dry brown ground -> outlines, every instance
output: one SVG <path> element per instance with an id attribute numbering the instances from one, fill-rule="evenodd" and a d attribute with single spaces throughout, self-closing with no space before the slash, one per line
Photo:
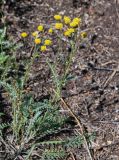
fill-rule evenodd
<path id="1" fill-rule="evenodd" d="M 93 154 L 95 160 L 119 160 L 119 80 L 119 20 L 119 2 L 115 0 L 87 0 L 87 4 L 84 0 L 77 0 L 77 4 L 73 4 L 72 0 L 24 0 L 26 1 L 19 0 L 13 1 L 9 0 L 5 6 L 4 11 L 9 28 L 9 34 L 15 38 L 18 37 L 19 33 L 24 30 L 30 32 L 34 30 L 40 22 L 42 22 L 50 24 L 53 19 L 53 14 L 59 13 L 68 15 L 72 16 L 82 16 L 84 24 L 83 28 L 88 30 L 89 36 L 90 38 L 95 32 L 97 35 L 97 37 L 92 44 L 90 48 L 81 49 L 77 55 L 71 69 L 72 76 L 78 77 L 76 80 L 72 80 L 68 82 L 66 87 L 63 91 L 63 96 L 65 100 L 71 107 L 73 111 L 81 121 L 81 122 L 85 127 L 88 133 L 96 132 L 96 136 L 95 140 L 92 144 Z M 49 89 L 52 85 L 50 80 L 48 76 L 49 72 L 48 68 L 42 63 L 39 61 L 34 64 L 33 69 L 33 73 L 31 77 L 32 80 L 28 83 L 30 88 L 36 99 L 42 99 L 48 96 L 49 92 Z M 88 157 L 84 149 L 79 149 L 78 151 L 74 151 L 75 158 L 78 160 L 88 160 Z M 22 55 L 29 54 L 26 52 L 21 52 Z"/>

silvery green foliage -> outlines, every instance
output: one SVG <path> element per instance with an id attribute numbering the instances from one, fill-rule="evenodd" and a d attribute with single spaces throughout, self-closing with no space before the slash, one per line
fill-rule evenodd
<path id="1" fill-rule="evenodd" d="M 1 137 L 3 133 L 3 129 L 7 128 L 10 124 L 8 123 L 0 123 L 0 137 Z M 4 114 L 0 112 L 0 119 Z"/>
<path id="2" fill-rule="evenodd" d="M 7 30 L 5 26 L 4 29 L 0 29 L 0 55 L 6 55 L 4 54 L 8 55 L 10 53 L 8 52 L 14 51 L 22 46 L 20 43 L 15 44 L 11 39 L 11 41 L 9 40 L 8 39 L 6 32 Z"/>
<path id="3" fill-rule="evenodd" d="M 65 159 L 66 154 L 64 150 L 60 149 L 61 150 L 57 150 L 53 149 L 55 150 L 45 150 L 45 151 L 42 156 L 42 160 L 59 160 L 57 159 L 63 160 L 64 157 Z"/>

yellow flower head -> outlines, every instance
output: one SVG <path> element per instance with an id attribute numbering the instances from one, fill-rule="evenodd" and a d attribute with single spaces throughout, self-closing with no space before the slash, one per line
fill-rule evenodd
<path id="1" fill-rule="evenodd" d="M 62 16 L 60 15 L 55 15 L 54 18 L 56 20 L 61 20 L 62 18 Z"/>
<path id="2" fill-rule="evenodd" d="M 38 27 L 38 31 L 43 31 L 44 28 L 43 25 L 39 25 Z"/>
<path id="3" fill-rule="evenodd" d="M 68 36 L 72 36 L 70 35 L 76 31 L 72 28 L 68 28 L 64 33 L 64 35 L 70 37 Z"/>
<path id="4" fill-rule="evenodd" d="M 70 23 L 70 27 L 78 27 L 78 26 L 81 22 L 81 18 L 74 18 L 72 22 Z"/>
<path id="5" fill-rule="evenodd" d="M 37 37 L 38 35 L 38 31 L 36 31 L 32 33 L 32 36 Z"/>
<path id="6" fill-rule="evenodd" d="M 40 44 L 41 43 L 41 39 L 39 38 L 37 38 L 34 40 L 35 44 Z"/>
<path id="7" fill-rule="evenodd" d="M 48 31 L 48 33 L 53 33 L 53 29 L 51 27 Z"/>
<path id="8" fill-rule="evenodd" d="M 47 47 L 44 45 L 42 45 L 40 49 L 41 52 L 43 52 L 47 50 Z"/>
<path id="9" fill-rule="evenodd" d="M 64 16 L 64 22 L 65 24 L 69 24 L 71 21 L 70 17 L 66 16 Z"/>
<path id="10" fill-rule="evenodd" d="M 55 26 L 56 29 L 61 30 L 63 28 L 63 24 L 61 23 L 56 23 Z"/>
<path id="11" fill-rule="evenodd" d="M 67 30 L 71 33 L 74 33 L 75 31 L 75 29 L 74 28 L 70 28 Z"/>
<path id="12" fill-rule="evenodd" d="M 70 23 L 70 27 L 75 27 L 73 28 L 78 27 L 78 23 L 74 21 L 73 21 Z"/>
<path id="13" fill-rule="evenodd" d="M 25 38 L 29 35 L 25 32 L 22 32 L 21 35 L 22 38 Z"/>
<path id="14" fill-rule="evenodd" d="M 76 18 L 73 19 L 73 22 L 77 22 L 79 25 L 81 22 L 81 18 L 76 17 Z"/>
<path id="15" fill-rule="evenodd" d="M 72 34 L 68 31 L 65 31 L 64 34 L 64 36 L 70 37 L 71 35 Z"/>
<path id="16" fill-rule="evenodd" d="M 52 44 L 52 41 L 48 39 L 46 41 L 45 39 L 44 45 L 48 46 Z"/>
<path id="17" fill-rule="evenodd" d="M 86 32 L 82 32 L 81 34 L 81 38 L 86 38 L 87 37 L 87 33 Z"/>

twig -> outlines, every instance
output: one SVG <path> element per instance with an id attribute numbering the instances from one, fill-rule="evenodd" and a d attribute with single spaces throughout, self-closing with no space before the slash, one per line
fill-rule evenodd
<path id="1" fill-rule="evenodd" d="M 100 150 L 102 148 L 111 147 L 117 145 L 119 145 L 119 142 L 118 141 L 113 143 L 100 146 L 97 148 L 93 147 L 94 150 Z"/>
<path id="2" fill-rule="evenodd" d="M 73 153 L 71 151 L 70 153 L 73 160 L 76 160 Z"/>
<path id="3" fill-rule="evenodd" d="M 19 160 L 23 160 L 25 159 L 21 156 L 17 156 L 14 160 L 17 160 L 19 157 Z"/>
<path id="4" fill-rule="evenodd" d="M 104 83 L 103 86 L 105 88 L 115 75 L 119 69 L 119 63 L 116 69 L 114 69 L 114 71 L 112 73 Z"/>
<path id="5" fill-rule="evenodd" d="M 6 149 L 9 150 L 10 148 L 8 144 L 4 141 L 2 137 L 0 137 L 1 142 L 5 145 Z"/>
<path id="6" fill-rule="evenodd" d="M 117 61 L 112 60 L 107 62 L 106 62 L 100 65 L 102 66 L 109 65 L 107 64 L 117 63 Z"/>
<path id="7" fill-rule="evenodd" d="M 72 116 L 73 118 L 74 116 L 75 121 L 76 121 L 78 126 L 80 127 L 81 133 L 79 131 L 78 133 L 83 136 L 85 143 L 86 148 L 90 158 L 90 160 L 93 160 L 93 158 L 90 151 L 88 144 L 88 143 L 84 134 L 83 127 L 81 124 L 80 120 L 77 118 L 73 112 L 68 104 L 66 104 L 66 103 L 61 97 L 61 101 L 64 105 L 69 111 Z"/>
<path id="8" fill-rule="evenodd" d="M 34 48 L 36 47 L 34 46 L 33 46 L 30 51 L 30 57 L 32 57 Z"/>
<path id="9" fill-rule="evenodd" d="M 97 123 L 101 123 L 108 124 L 112 124 L 119 125 L 119 121 L 96 121 L 98 120 L 92 122 Z"/>
<path id="10" fill-rule="evenodd" d="M 117 8 L 118 4 L 118 0 L 115 0 L 115 7 L 118 19 L 119 19 L 119 13 Z"/>
<path id="11" fill-rule="evenodd" d="M 115 69 L 108 68 L 106 67 L 107 68 L 103 67 L 97 67 L 92 63 L 88 63 L 87 67 L 93 70 L 106 71 L 114 71 Z M 110 62 L 106 63 L 109 64 L 109 63 Z M 119 70 L 116 71 L 119 72 Z M 102 64 L 101 66 L 103 66 Z M 104 65 L 105 65 L 105 64 L 104 63 Z"/>
<path id="12" fill-rule="evenodd" d="M 109 68 L 105 68 L 93 67 L 89 67 L 94 70 L 105 71 L 114 71 L 114 69 Z M 119 72 L 119 70 L 116 71 Z"/>

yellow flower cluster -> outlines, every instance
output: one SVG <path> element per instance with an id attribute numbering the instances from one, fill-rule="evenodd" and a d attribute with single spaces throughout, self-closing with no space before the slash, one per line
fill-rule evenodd
<path id="1" fill-rule="evenodd" d="M 87 33 L 85 32 L 81 32 L 81 38 L 86 38 L 87 37 Z"/>
<path id="2" fill-rule="evenodd" d="M 29 35 L 25 32 L 22 32 L 21 35 L 22 38 L 25 38 Z"/>
<path id="3" fill-rule="evenodd" d="M 43 44 L 40 49 L 42 53 L 43 52 L 47 50 L 47 46 L 48 46 L 52 45 L 52 41 L 50 39 L 46 39 L 44 42 L 44 46 Z"/>
<path id="4" fill-rule="evenodd" d="M 48 31 L 48 33 L 52 34 L 53 33 L 53 29 L 51 27 Z"/>
<path id="5" fill-rule="evenodd" d="M 44 45 L 48 46 L 52 44 L 52 41 L 48 39 L 46 41 L 45 39 Z"/>
<path id="6" fill-rule="evenodd" d="M 79 25 L 81 22 L 81 18 L 76 17 L 76 18 L 73 19 L 73 21 L 78 23 Z"/>
<path id="7" fill-rule="evenodd" d="M 66 24 L 70 24 L 71 20 L 70 17 L 66 16 L 64 16 L 64 23 Z"/>
<path id="8" fill-rule="evenodd" d="M 42 25 L 40 25 L 36 28 L 39 30 L 34 32 L 33 31 L 32 36 L 35 37 L 34 42 L 36 45 L 41 44 L 41 42 L 42 42 L 40 38 L 38 38 L 39 36 L 39 32 L 42 32 L 44 30 L 44 26 Z M 52 45 L 52 41 L 50 39 L 46 39 L 44 42 L 44 44 L 40 46 L 40 51 L 43 52 L 47 50 L 47 46 L 48 46 Z M 53 33 L 53 29 L 51 27 L 48 31 L 48 33 Z"/>
<path id="9" fill-rule="evenodd" d="M 79 27 L 77 26 L 81 24 L 81 18 L 74 18 L 72 22 L 70 23 L 70 27 L 75 27 L 73 28 L 77 27 Z"/>
<path id="10" fill-rule="evenodd" d="M 32 36 L 37 37 L 38 37 L 38 31 L 36 31 L 32 33 Z"/>
<path id="11" fill-rule="evenodd" d="M 81 18 L 75 17 L 71 22 L 71 18 L 67 16 L 64 16 L 63 20 L 62 21 L 62 16 L 60 15 L 56 15 L 55 14 L 54 19 L 58 21 L 60 20 L 62 22 L 58 23 L 55 23 L 55 29 L 60 30 L 63 28 L 63 23 L 66 25 L 70 25 L 70 27 L 74 28 L 78 27 L 81 23 Z M 65 32 L 65 35 L 69 35 L 69 32 Z"/>
<path id="12" fill-rule="evenodd" d="M 48 34 L 49 32 L 49 35 L 53 33 L 55 33 L 55 29 L 58 30 L 62 30 L 63 33 L 64 31 L 63 35 L 67 37 L 71 37 L 73 34 L 74 33 L 75 33 L 77 29 L 76 29 L 81 23 L 81 18 L 75 17 L 72 21 L 71 18 L 68 16 L 62 16 L 58 14 L 56 15 L 54 15 L 54 19 L 57 21 L 54 25 L 54 27 L 49 28 L 47 32 Z M 34 38 L 34 42 L 37 46 L 38 45 L 40 44 L 40 48 L 41 52 L 43 52 L 47 50 L 47 46 L 51 46 L 52 45 L 52 41 L 50 39 L 42 40 L 39 38 L 41 35 L 41 33 L 45 33 L 44 25 L 40 25 L 37 27 L 37 31 L 34 31 L 32 34 L 32 35 Z M 86 38 L 87 34 L 86 32 L 81 32 L 80 35 L 81 38 Z M 25 32 L 22 32 L 21 35 L 22 38 L 25 38 L 29 35 Z"/>
<path id="13" fill-rule="evenodd" d="M 43 31 L 44 29 L 43 25 L 39 25 L 37 29 L 39 30 L 37 31 Z"/>
<path id="14" fill-rule="evenodd" d="M 75 32 L 75 29 L 71 28 L 68 28 L 64 33 L 64 35 L 70 37 L 72 34 L 73 33 Z"/>
<path id="15" fill-rule="evenodd" d="M 62 16 L 60 15 L 55 15 L 54 18 L 56 20 L 61 20 L 62 18 Z"/>
<path id="16" fill-rule="evenodd" d="M 63 24 L 61 23 L 56 23 L 55 25 L 55 29 L 60 30 L 63 28 Z"/>
<path id="17" fill-rule="evenodd" d="M 41 43 L 41 39 L 39 38 L 37 38 L 34 40 L 35 44 L 40 44 Z"/>
<path id="18" fill-rule="evenodd" d="M 44 45 L 42 45 L 40 49 L 41 52 L 43 52 L 47 50 L 47 47 Z"/>
<path id="19" fill-rule="evenodd" d="M 44 42 L 43 46 L 42 44 L 40 48 L 41 52 L 43 52 L 47 50 L 47 47 L 45 46 L 49 46 L 52 45 L 52 41 L 50 39 L 46 39 Z M 34 40 L 35 44 L 39 45 L 37 44 L 41 44 L 41 39 L 39 38 L 37 38 Z"/>

